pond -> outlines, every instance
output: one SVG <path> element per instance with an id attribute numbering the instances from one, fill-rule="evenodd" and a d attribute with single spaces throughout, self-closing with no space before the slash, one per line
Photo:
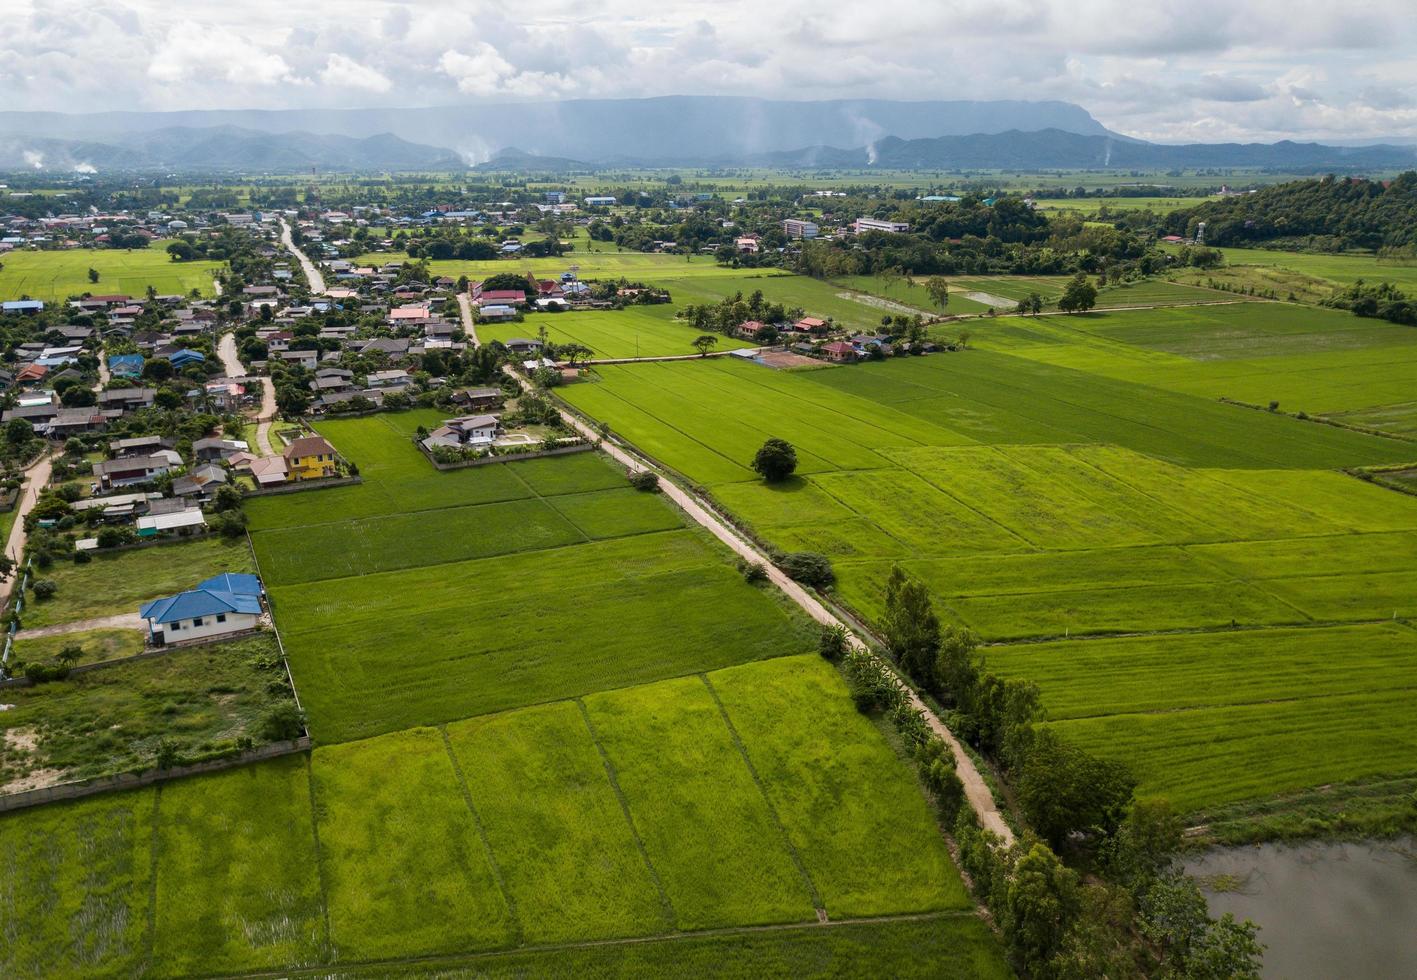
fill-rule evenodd
<path id="1" fill-rule="evenodd" d="M 1408 838 L 1391 841 L 1309 843 L 1298 845 L 1268 844 L 1207 852 L 1188 861 L 1185 869 L 1199 880 L 1214 916 L 1230 911 L 1239 919 L 1249 918 L 1261 927 L 1260 940 L 1266 945 L 1264 976 L 1297 980 L 1324 978 L 1417 976 L 1417 840 Z"/>

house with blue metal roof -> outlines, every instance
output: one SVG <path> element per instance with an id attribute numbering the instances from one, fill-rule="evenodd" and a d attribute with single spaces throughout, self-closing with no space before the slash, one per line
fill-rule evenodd
<path id="1" fill-rule="evenodd" d="M 204 363 L 205 359 L 204 355 L 197 351 L 184 348 L 176 351 L 170 355 L 168 359 L 175 368 L 181 368 L 190 363 L 195 363 L 199 364 Z"/>
<path id="2" fill-rule="evenodd" d="M 225 573 L 203 581 L 193 589 L 145 603 L 140 609 L 140 615 L 148 624 L 151 641 L 154 645 L 217 638 L 254 629 L 259 626 L 262 609 L 263 588 L 255 575 Z"/>
<path id="3" fill-rule="evenodd" d="M 111 355 L 108 359 L 109 371 L 112 376 L 118 378 L 136 378 L 141 376 L 144 365 L 144 357 L 140 354 L 122 354 L 120 355 Z"/>

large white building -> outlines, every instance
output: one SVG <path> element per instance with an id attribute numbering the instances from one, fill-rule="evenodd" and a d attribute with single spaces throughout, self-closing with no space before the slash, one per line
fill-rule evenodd
<path id="1" fill-rule="evenodd" d="M 783 232 L 790 238 L 813 239 L 819 234 L 819 226 L 811 221 L 800 219 L 787 219 L 783 221 Z"/>
<path id="2" fill-rule="evenodd" d="M 855 220 L 853 227 L 857 235 L 869 232 L 903 233 L 909 231 L 909 223 L 899 222 L 863 217 Z"/>

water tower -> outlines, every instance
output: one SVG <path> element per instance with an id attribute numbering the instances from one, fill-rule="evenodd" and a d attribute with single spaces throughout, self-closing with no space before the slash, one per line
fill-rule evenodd
<path id="1" fill-rule="evenodd" d="M 1205 241 L 1205 234 L 1206 222 L 1202 221 L 1197 224 L 1195 239 L 1195 243 L 1199 245 L 1203 245 Z"/>

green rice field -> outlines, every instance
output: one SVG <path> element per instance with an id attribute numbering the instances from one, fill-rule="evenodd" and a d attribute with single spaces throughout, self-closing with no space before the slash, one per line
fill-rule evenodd
<path id="1" fill-rule="evenodd" d="M 321 431 L 362 468 L 363 485 L 252 500 L 251 538 L 316 741 L 336 742 L 801 651 L 811 645 L 810 636 L 781 600 L 743 580 L 704 533 L 684 528 L 681 516 L 662 497 L 629 489 L 621 472 L 595 453 L 438 472 L 414 448 L 406 435 L 426 414 L 409 413 L 321 423 Z M 662 628 L 672 620 L 677 642 L 666 648 Z"/>
<path id="2" fill-rule="evenodd" d="M 173 262 L 165 251 L 168 241 L 155 241 L 148 249 L 75 249 L 56 251 L 15 251 L 5 255 L 0 273 L 0 298 L 8 300 L 23 296 L 55 303 L 85 294 L 123 294 L 142 298 L 150 285 L 161 295 L 187 294 L 195 289 L 208 298 L 213 294 L 213 281 L 225 265 L 220 262 L 197 261 L 184 263 Z M 88 272 L 91 267 L 101 273 L 98 283 L 90 282 Z"/>
<path id="3" fill-rule="evenodd" d="M 1325 406 L 1354 407 L 1401 397 L 1415 334 L 1406 328 L 1288 304 L 1235 303 L 1059 317 L 1001 317 L 980 322 L 970 351 L 807 372 L 774 372 L 750 363 L 643 364 L 598 368 L 598 381 L 563 390 L 565 400 L 708 492 L 758 538 L 779 549 L 824 553 L 837 570 L 836 598 L 870 620 L 883 612 L 883 584 L 897 562 L 929 586 L 943 620 L 969 626 L 985 640 L 992 669 L 1039 682 L 1052 723 L 1084 743 L 1134 763 L 1144 795 L 1168 797 L 1184 811 L 1266 797 L 1336 781 L 1411 774 L 1413 757 L 1397 692 L 1417 683 L 1411 580 L 1417 565 L 1417 498 L 1342 473 L 1342 468 L 1417 461 L 1417 443 L 1220 400 L 1259 402 L 1254 384 L 1302 389 Z M 797 475 L 775 486 L 755 479 L 747 464 L 768 435 L 787 439 L 798 451 Z M 1298 698 L 1312 711 L 1305 744 L 1331 748 L 1295 754 L 1280 749 L 1299 715 Z M 1371 719 L 1333 707 L 1371 702 Z M 1228 718 L 1265 719 L 1253 736 Z M 1209 737 L 1201 719 L 1214 716 L 1223 733 Z"/>
<path id="4" fill-rule="evenodd" d="M 607 969 L 723 956 L 735 972 L 764 956 L 767 973 L 809 948 L 808 975 L 826 975 L 873 952 L 875 965 L 910 975 L 917 942 L 934 957 L 931 976 L 1007 976 L 1000 952 L 976 918 L 915 778 L 869 721 L 855 711 L 834 668 L 814 655 L 792 657 L 358 741 L 163 786 L 0 815 L 0 898 L 6 941 L 0 948 L 0 969 L 6 976 L 231 973 L 335 966 L 342 972 L 396 973 L 407 958 L 504 952 L 491 969 L 534 963 L 537 973 L 603 962 Z M 664 938 L 663 942 L 617 951 L 596 945 L 605 939 Z M 887 912 L 911 916 L 898 922 L 852 922 Z"/>

